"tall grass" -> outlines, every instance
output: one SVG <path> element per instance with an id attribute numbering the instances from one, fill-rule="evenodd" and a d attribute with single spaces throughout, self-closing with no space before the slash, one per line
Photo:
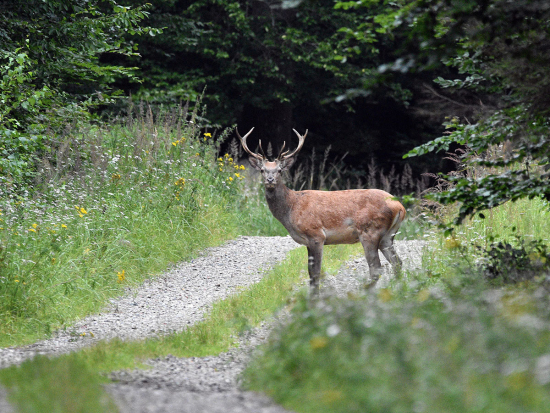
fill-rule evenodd
<path id="1" fill-rule="evenodd" d="M 18 192 L 16 188 L 0 188 L 0 345 L 18 344 L 34 340 L 70 323 L 77 318 L 100 309 L 108 298 L 121 294 L 126 287 L 162 271 L 172 263 L 191 257 L 198 250 L 235 236 L 253 226 L 240 210 L 244 166 L 240 165 L 228 154 L 218 158 L 218 146 L 230 131 L 218 133 L 200 126 L 201 113 L 198 105 L 190 112 L 186 106 L 155 115 L 146 106 L 130 107 L 127 116 L 105 125 L 84 125 L 52 138 L 52 151 L 42 158 L 40 179 L 36 183 L 37 190 L 32 193 Z"/>

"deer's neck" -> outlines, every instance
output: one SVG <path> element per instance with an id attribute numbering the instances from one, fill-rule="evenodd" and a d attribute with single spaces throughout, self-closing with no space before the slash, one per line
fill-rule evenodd
<path id="1" fill-rule="evenodd" d="M 283 184 L 279 182 L 274 189 L 270 189 L 266 188 L 265 193 L 266 200 L 270 210 L 276 219 L 277 219 L 288 229 L 290 225 L 290 214 L 293 197 L 293 191 L 288 188 Z"/>

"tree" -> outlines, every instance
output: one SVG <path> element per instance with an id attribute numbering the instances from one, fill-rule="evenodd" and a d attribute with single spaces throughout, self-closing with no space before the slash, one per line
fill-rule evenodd
<path id="1" fill-rule="evenodd" d="M 183 100 L 192 99 L 206 88 L 205 98 L 210 122 L 226 126 L 237 123 L 242 132 L 256 126 L 250 145 L 255 148 L 259 137 L 272 143 L 274 152 L 292 137 L 292 128 L 309 129 L 310 133 L 304 153 L 312 147 L 322 151 L 331 144 L 335 154 L 351 153 L 347 159 L 358 169 L 365 169 L 372 156 L 385 167 L 401 162 L 401 155 L 415 145 L 424 141 L 434 123 L 421 121 L 404 103 L 410 99 L 408 84 L 415 82 L 410 78 L 387 75 L 371 85 L 367 94 L 364 86 L 400 41 L 372 29 L 360 38 L 354 37 L 351 28 L 372 20 L 373 16 L 385 10 L 374 1 L 366 10 L 335 9 L 333 0 L 307 1 L 289 9 L 279 2 L 244 0 L 152 1 L 151 13 L 144 24 L 164 29 L 163 36 L 140 39 L 139 55 L 129 59 L 125 64 L 140 67 L 143 83 L 121 85 L 135 97 L 162 104 L 177 103 Z M 129 6 L 136 0 L 126 0 Z"/>
<path id="2" fill-rule="evenodd" d="M 477 110 L 472 114 L 473 118 L 454 117 L 446 124 L 449 134 L 420 146 L 408 153 L 410 157 L 441 150 L 448 151 L 452 144 L 459 144 L 468 149 L 460 158 L 465 170 L 485 169 L 482 175 L 463 174 L 444 177 L 451 183 L 447 190 L 433 196 L 444 205 L 460 201 L 460 208 L 455 223 L 476 212 L 519 198 L 541 196 L 550 201 L 549 169 L 550 95 L 550 8 L 547 1 L 533 0 L 522 2 L 510 2 L 503 0 L 453 0 L 421 1 L 403 0 L 389 3 L 387 10 L 378 20 L 383 30 L 405 34 L 407 41 L 399 62 L 388 62 L 382 69 L 405 67 L 409 70 L 423 71 L 440 61 L 457 70 L 458 78 L 449 80 L 439 77 L 434 81 L 439 85 L 441 97 L 471 107 L 471 103 L 460 99 L 478 99 Z M 489 149 L 497 149 L 498 156 L 489 156 Z"/>
<path id="3" fill-rule="evenodd" d="M 116 54 L 131 55 L 135 53 L 133 45 L 125 41 L 124 35 L 146 33 L 157 34 L 158 30 L 138 27 L 138 22 L 146 16 L 145 6 L 131 8 L 120 6 L 113 0 L 79 0 L 68 2 L 61 0 L 28 0 L 23 2 L 17 1 L 5 1 L 0 4 L 0 65 L 2 72 L 0 88 L 0 181 L 7 183 L 28 181 L 34 173 L 34 161 L 40 151 L 47 147 L 46 129 L 60 130 L 77 117 L 88 118 L 90 108 L 110 101 L 114 95 L 110 87 L 116 77 L 124 76 L 132 77 L 132 69 L 120 66 L 100 64 L 99 58 L 103 54 Z"/>

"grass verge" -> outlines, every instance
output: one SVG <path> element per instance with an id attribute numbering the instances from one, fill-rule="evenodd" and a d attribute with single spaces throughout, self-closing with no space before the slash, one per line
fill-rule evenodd
<path id="1" fill-rule="evenodd" d="M 216 303 L 203 321 L 180 333 L 141 341 L 127 342 L 116 340 L 105 342 L 78 352 L 51 359 L 40 357 L 0 371 L 0 383 L 8 388 L 11 400 L 21 412 L 109 412 L 114 411 L 102 389 L 102 384 L 108 382 L 103 373 L 121 369 L 139 367 L 144 360 L 169 355 L 184 357 L 215 355 L 227 350 L 235 345 L 238 335 L 260 323 L 279 309 L 292 302 L 292 297 L 296 295 L 296 286 L 304 282 L 307 277 L 307 253 L 304 247 L 291 251 L 284 262 L 278 265 L 259 282 L 238 294 Z M 360 252 L 359 246 L 332 246 L 325 249 L 323 268 L 326 273 L 334 273 L 346 258 Z M 87 392 L 78 392 L 81 385 L 86 387 Z M 298 292 L 299 296 L 305 294 L 303 289 Z"/>

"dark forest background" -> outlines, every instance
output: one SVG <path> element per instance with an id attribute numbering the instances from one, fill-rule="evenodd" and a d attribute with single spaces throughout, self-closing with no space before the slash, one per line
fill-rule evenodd
<path id="1" fill-rule="evenodd" d="M 322 154 L 330 145 L 332 160 L 343 156 L 351 174 L 364 175 L 371 161 L 387 172 L 393 165 L 399 175 L 407 165 L 417 177 L 424 171 L 437 172 L 473 163 L 484 168 L 523 164 L 518 170 L 499 174 L 492 170 L 489 178 L 461 176 L 447 177 L 459 189 L 440 202 L 471 201 L 461 215 L 523 196 L 549 196 L 547 177 L 550 92 L 550 3 L 540 0 L 513 2 L 502 0 L 401 0 L 395 1 L 273 0 L 152 0 L 148 4 L 140 0 L 12 1 L 0 2 L 0 59 L 2 74 L 0 85 L 0 172 L 3 183 L 31 182 L 40 153 L 54 151 L 64 128 L 80 120 L 102 120 L 123 112 L 129 96 L 136 102 L 143 101 L 154 110 L 172 107 L 201 97 L 208 110 L 202 125 L 213 131 L 237 124 L 242 133 L 256 127 L 250 139 L 253 148 L 258 139 L 271 143 L 274 151 L 293 139 L 292 128 L 310 131 L 302 155 L 313 149 Z M 490 147 L 505 147 L 500 156 L 490 160 L 484 155 Z M 459 148 L 455 163 L 445 160 L 445 153 Z M 543 169 L 535 175 L 528 168 L 534 162 Z"/>

